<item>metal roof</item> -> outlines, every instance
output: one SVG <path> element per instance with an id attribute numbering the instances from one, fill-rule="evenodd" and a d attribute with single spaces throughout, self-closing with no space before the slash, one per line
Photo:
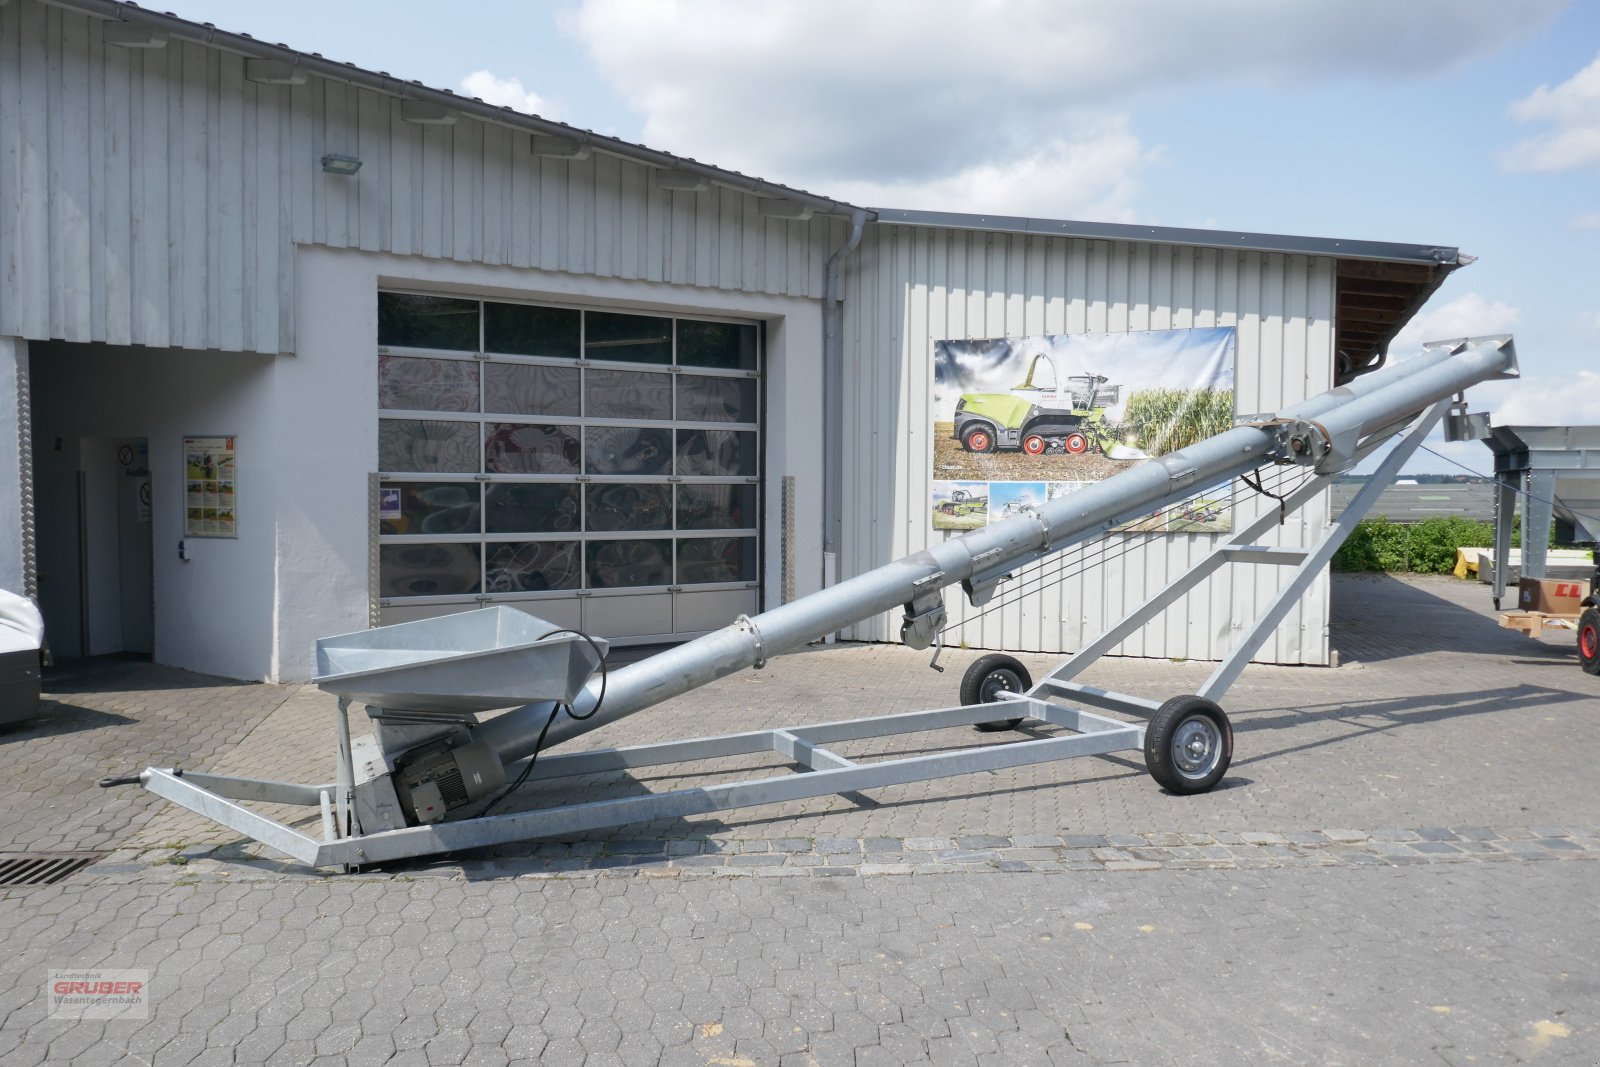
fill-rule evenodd
<path id="1" fill-rule="evenodd" d="M 895 224 L 1107 240 L 1130 241 L 1217 248 L 1230 247 L 1251 251 L 1330 256 L 1347 259 L 1457 266 L 1472 262 L 1472 257 L 1463 256 L 1456 247 L 1338 239 L 1173 227 L 1047 219 L 994 215 L 873 208 L 878 222 Z"/>
<path id="2" fill-rule="evenodd" d="M 121 0 L 46 0 L 97 17 L 138 25 L 180 40 L 186 40 L 256 58 L 280 61 L 315 75 L 369 88 L 401 99 L 430 102 L 488 121 L 537 134 L 572 139 L 597 151 L 703 177 L 712 182 L 763 197 L 797 202 L 822 213 L 847 215 L 859 209 L 850 204 L 583 129 L 423 84 L 294 49 L 285 44 L 272 44 L 244 34 L 224 31 L 209 23 L 196 23 L 171 13 L 155 12 Z"/>

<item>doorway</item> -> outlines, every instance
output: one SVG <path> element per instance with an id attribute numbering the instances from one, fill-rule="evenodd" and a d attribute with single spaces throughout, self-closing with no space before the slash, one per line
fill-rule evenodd
<path id="1" fill-rule="evenodd" d="M 36 458 L 39 538 L 39 595 L 51 650 L 59 658 L 122 654 L 153 655 L 154 627 L 152 497 L 147 438 L 53 438 L 53 448 Z"/>

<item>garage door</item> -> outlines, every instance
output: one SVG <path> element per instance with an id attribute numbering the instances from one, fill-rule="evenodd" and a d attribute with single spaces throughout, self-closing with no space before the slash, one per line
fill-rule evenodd
<path id="1" fill-rule="evenodd" d="M 550 620 L 625 643 L 676 639 L 704 633 L 758 608 L 761 336 L 756 323 L 385 291 L 379 298 L 378 389 L 377 590 L 383 623 L 405 621 L 492 603 L 511 604 Z"/>

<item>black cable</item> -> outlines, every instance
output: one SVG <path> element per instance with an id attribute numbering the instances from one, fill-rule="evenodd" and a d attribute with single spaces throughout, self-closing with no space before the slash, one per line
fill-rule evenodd
<path id="1" fill-rule="evenodd" d="M 555 703 L 547 720 L 524 767 L 514 782 L 487 804 L 477 817 L 487 816 L 501 803 L 525 784 L 533 769 L 550 729 L 562 709 L 572 721 L 581 722 L 592 718 L 601 710 L 606 694 L 608 679 L 605 657 L 594 640 L 584 632 L 570 628 L 556 628 L 535 639 L 540 641 L 560 633 L 574 634 L 586 641 L 597 656 L 600 673 L 600 687 L 594 707 L 587 713 L 580 715 L 575 713 L 571 703 Z"/>

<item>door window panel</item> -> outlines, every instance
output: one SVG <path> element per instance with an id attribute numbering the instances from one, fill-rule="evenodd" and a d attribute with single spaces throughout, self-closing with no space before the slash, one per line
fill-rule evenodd
<path id="1" fill-rule="evenodd" d="M 678 585 L 734 582 L 752 582 L 756 580 L 756 551 L 754 538 L 680 538 L 677 542 L 677 563 Z"/>
<path id="2" fill-rule="evenodd" d="M 728 369 L 757 370 L 757 327 L 748 325 L 677 319 L 678 362 L 683 365 Z"/>
<path id="3" fill-rule="evenodd" d="M 743 485 L 679 485 L 677 496 L 677 528 L 687 530 L 756 528 L 757 524 L 756 503 L 756 486 L 747 484 Z"/>
<path id="4" fill-rule="evenodd" d="M 575 474 L 579 472 L 580 432 L 575 426 L 488 422 L 484 424 L 484 460 L 486 470 L 493 473 L 554 474 Z"/>
<path id="5" fill-rule="evenodd" d="M 575 309 L 555 308 L 527 305 L 486 302 L 484 306 L 484 350 L 489 353 L 536 356 L 576 358 L 580 355 L 581 312 Z"/>
<path id="6" fill-rule="evenodd" d="M 490 533 L 577 533 L 580 529 L 580 486 L 570 484 L 505 482 L 491 484 L 486 488 L 484 510 L 486 531 Z"/>
<path id="7" fill-rule="evenodd" d="M 586 546 L 588 585 L 594 589 L 650 586 L 664 586 L 672 584 L 672 541 L 667 539 L 590 540 Z"/>
<path id="8" fill-rule="evenodd" d="M 585 356 L 594 360 L 639 362 L 665 365 L 672 363 L 672 318 L 597 312 L 586 312 L 585 317 Z"/>
<path id="9" fill-rule="evenodd" d="M 599 483 L 587 487 L 586 529 L 593 531 L 639 531 L 670 530 L 672 525 L 671 486 L 659 484 L 621 484 Z"/>
<path id="10" fill-rule="evenodd" d="M 380 596 L 388 597 L 441 596 L 476 594 L 480 586 L 480 545 L 452 543 L 448 544 L 386 544 L 380 546 L 379 569 Z"/>
<path id="11" fill-rule="evenodd" d="M 682 374 L 678 376 L 676 418 L 688 421 L 719 421 L 753 423 L 757 422 L 757 382 L 753 379 Z"/>
<path id="12" fill-rule="evenodd" d="M 672 378 L 671 374 L 616 370 L 591 370 L 587 372 L 585 416 L 596 418 L 619 418 L 665 420 L 672 419 Z"/>
<path id="13" fill-rule="evenodd" d="M 381 518 L 380 534 L 457 534 L 481 532 L 480 519 L 480 487 L 475 483 L 445 482 L 386 483 L 386 488 L 397 489 L 399 494 L 400 514 Z"/>
<path id="14" fill-rule="evenodd" d="M 475 352 L 479 345 L 479 304 L 476 300 L 440 296 L 388 293 L 378 293 L 378 344 L 384 346 L 423 348 Z"/>
<path id="15" fill-rule="evenodd" d="M 476 473 L 479 469 L 478 423 L 474 421 L 457 421 L 398 419 L 381 419 L 379 426 L 379 468 L 383 472 Z"/>
<path id="16" fill-rule="evenodd" d="M 582 575 L 582 543 L 577 541 L 540 541 L 519 543 L 491 543 L 487 545 L 485 592 L 492 594 L 538 592 L 580 588 Z"/>
<path id="17" fill-rule="evenodd" d="M 672 473 L 672 430 L 663 428 L 615 427 L 588 427 L 586 435 L 587 450 L 585 460 L 588 473 L 599 474 L 663 475 Z"/>
<path id="18" fill-rule="evenodd" d="M 478 411 L 478 367 L 475 361 L 456 359 L 434 359 L 379 355 L 379 408 L 459 412 Z"/>
<path id="19" fill-rule="evenodd" d="M 754 476 L 757 468 L 757 460 L 755 434 L 751 432 L 716 430 L 678 430 L 677 474 L 688 476 Z"/>
<path id="20" fill-rule="evenodd" d="M 488 362 L 484 367 L 484 411 L 491 413 L 565 416 L 574 417 L 580 415 L 578 367 L 567 367 Z"/>

